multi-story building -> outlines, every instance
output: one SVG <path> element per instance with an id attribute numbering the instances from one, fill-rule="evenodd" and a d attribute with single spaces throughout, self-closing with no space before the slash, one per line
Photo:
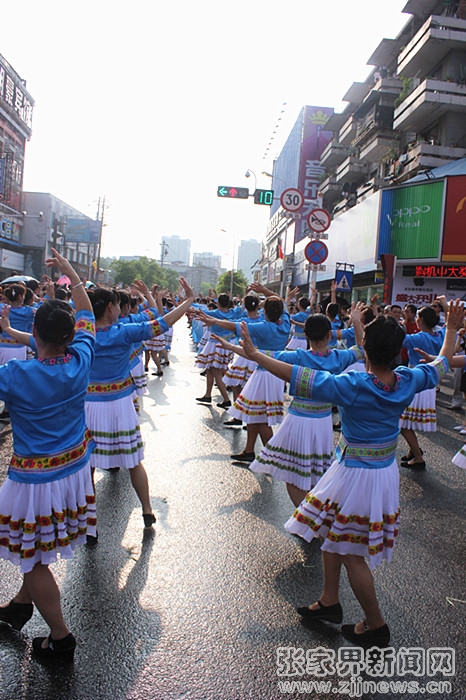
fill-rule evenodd
<path id="1" fill-rule="evenodd" d="M 190 249 L 191 241 L 188 239 L 181 239 L 177 234 L 172 236 L 162 236 L 161 252 L 161 256 L 160 258 L 163 265 L 164 262 L 171 263 L 181 263 L 189 266 L 190 258 Z"/>
<path id="2" fill-rule="evenodd" d="M 203 252 L 201 253 L 193 253 L 193 267 L 201 265 L 206 267 L 215 268 L 218 270 L 221 268 L 221 255 L 216 255 L 210 252 Z"/>
<path id="3" fill-rule="evenodd" d="M 261 243 L 256 240 L 242 240 L 238 248 L 236 269 L 242 271 L 249 283 L 254 280 L 254 269 L 256 264 L 260 258 L 261 254 Z"/>
<path id="4" fill-rule="evenodd" d="M 353 298 L 367 298 L 377 291 L 387 301 L 429 303 L 436 294 L 454 295 L 466 293 L 466 253 L 463 242 L 466 223 L 466 0 L 408 0 L 402 11 L 410 16 L 396 39 L 382 39 L 367 63 L 373 68 L 364 82 L 353 83 L 342 99 L 348 103 L 341 114 L 333 113 L 324 126 L 332 135 L 320 158 L 321 175 L 317 200 L 330 215 L 325 268 L 316 272 L 315 280 L 321 293 L 326 293 L 342 265 L 352 270 Z M 306 286 L 306 262 L 299 240 L 304 232 L 294 230 L 293 268 L 289 275 L 295 285 Z M 278 230 L 282 241 L 293 227 L 288 221 L 283 234 L 283 217 L 279 210 L 272 214 L 266 241 L 271 251 L 281 249 L 273 244 Z"/>
<path id="5" fill-rule="evenodd" d="M 25 274 L 38 278 L 45 270 L 44 260 L 49 254 L 52 245 L 65 253 L 81 275 L 88 278 L 91 274 L 91 263 L 95 259 L 100 241 L 100 222 L 95 222 L 50 194 L 42 193 L 23 192 L 23 175 L 26 143 L 32 135 L 32 115 L 34 102 L 26 88 L 26 83 L 2 56 L 0 58 L 0 280 L 13 273 Z"/>
<path id="6" fill-rule="evenodd" d="M 27 91 L 25 82 L 2 56 L 0 56 L 0 257 L 0 274 L 2 279 L 13 271 L 23 271 L 24 263 L 24 253 L 21 242 L 22 215 L 21 210 L 21 201 L 26 141 L 30 140 L 34 101 Z"/>

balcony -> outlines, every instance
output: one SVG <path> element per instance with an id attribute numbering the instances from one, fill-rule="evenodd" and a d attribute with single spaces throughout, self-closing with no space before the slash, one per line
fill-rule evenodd
<path id="1" fill-rule="evenodd" d="M 444 80 L 426 79 L 408 95 L 395 110 L 393 127 L 397 130 L 416 132 L 422 131 L 425 125 L 437 120 L 445 114 L 451 112 L 466 113 L 466 86 Z"/>
<path id="2" fill-rule="evenodd" d="M 466 149 L 453 146 L 444 146 L 433 143 L 421 142 L 417 142 L 411 146 L 406 154 L 404 154 L 393 164 L 391 174 L 398 184 L 412 178 L 420 170 L 430 169 L 439 167 L 453 161 L 466 157 Z"/>
<path id="3" fill-rule="evenodd" d="M 325 209 L 330 210 L 333 208 L 334 203 L 341 199 L 341 183 L 337 183 L 335 176 L 330 176 L 322 182 L 319 188 L 319 192 L 321 197 L 323 201 L 323 205 Z"/>
<path id="4" fill-rule="evenodd" d="M 337 183 L 340 183 L 340 189 L 342 182 L 363 182 L 369 173 L 369 165 L 362 162 L 357 156 L 349 156 L 338 168 L 335 175 L 335 179 Z"/>
<path id="5" fill-rule="evenodd" d="M 352 116 L 345 122 L 339 133 L 338 138 L 338 142 L 342 145 L 351 145 L 351 144 L 357 133 L 359 121 Z"/>
<path id="6" fill-rule="evenodd" d="M 347 145 L 340 144 L 334 138 L 327 146 L 323 152 L 320 159 L 321 165 L 328 169 L 333 169 L 347 158 L 349 149 Z"/>
<path id="7" fill-rule="evenodd" d="M 423 76 L 430 74 L 445 58 L 450 52 L 455 50 L 466 51 L 466 20 L 451 17 L 432 15 L 428 19 L 403 50 L 399 53 L 397 73 L 406 77 Z"/>
<path id="8" fill-rule="evenodd" d="M 399 140 L 399 134 L 397 134 L 390 129 L 381 128 L 377 128 L 371 131 L 370 138 L 366 138 L 366 143 L 360 149 L 360 160 L 369 163 L 376 163 L 385 155 L 388 149 L 396 147 Z"/>

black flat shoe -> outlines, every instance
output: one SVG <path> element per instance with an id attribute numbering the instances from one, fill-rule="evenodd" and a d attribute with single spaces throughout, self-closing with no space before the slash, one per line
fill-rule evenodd
<path id="1" fill-rule="evenodd" d="M 150 527 L 154 524 L 156 523 L 156 518 L 153 513 L 148 513 L 150 514 L 143 514 L 144 525 L 145 529 Z"/>
<path id="2" fill-rule="evenodd" d="M 407 454 L 401 457 L 400 462 L 407 462 L 411 461 L 414 457 L 414 456 L 410 450 Z M 423 454 L 423 450 L 420 450 L 421 454 L 422 456 Z"/>
<path id="3" fill-rule="evenodd" d="M 409 461 L 402 462 L 400 466 L 416 471 L 420 471 L 425 470 L 426 466 L 426 465 L 425 461 L 419 461 L 421 462 L 414 461 L 413 459 Z"/>
<path id="4" fill-rule="evenodd" d="M 204 396 L 202 397 L 196 398 L 196 401 L 203 403 L 208 403 L 209 405 L 212 401 L 212 398 L 210 397 Z"/>
<path id="5" fill-rule="evenodd" d="M 331 606 L 325 606 L 318 600 L 319 609 L 312 610 L 308 607 L 301 607 L 297 608 L 297 612 L 306 622 L 319 621 L 326 621 L 338 624 L 342 622 L 343 616 L 342 606 L 338 603 Z"/>
<path id="6" fill-rule="evenodd" d="M 231 407 L 231 401 L 229 400 L 218 403 L 217 402 L 217 406 L 223 409 L 227 409 L 227 408 Z"/>
<path id="7" fill-rule="evenodd" d="M 159 371 L 157 372 L 152 372 L 152 375 L 160 377 L 161 376 L 163 376 L 163 371 Z"/>
<path id="8" fill-rule="evenodd" d="M 20 631 L 32 616 L 33 612 L 33 603 L 16 603 L 11 601 L 6 607 L 0 608 L 0 623 L 3 623 L 7 624 L 17 631 Z"/>
<path id="9" fill-rule="evenodd" d="M 42 646 L 43 641 L 48 637 L 38 637 L 33 639 L 32 646 L 33 652 L 44 660 L 56 662 L 65 662 L 72 663 L 76 646 L 76 641 L 71 632 L 67 636 L 59 640 L 53 640 L 49 634 L 48 639 L 48 645 L 45 649 Z"/>
<path id="10" fill-rule="evenodd" d="M 242 453 L 230 455 L 231 459 L 235 461 L 246 462 L 250 463 L 254 461 L 255 457 L 255 453 L 253 452 L 247 452 L 243 451 Z"/>
<path id="11" fill-rule="evenodd" d="M 98 543 L 98 534 L 97 531 L 95 536 L 88 534 L 86 534 L 86 546 L 92 548 L 96 547 Z"/>
<path id="12" fill-rule="evenodd" d="M 242 425 L 242 421 L 239 419 L 234 418 L 230 420 L 224 422 L 223 425 L 227 427 L 240 426 Z"/>
<path id="13" fill-rule="evenodd" d="M 355 625 L 342 625 L 341 630 L 342 635 L 348 640 L 352 642 L 357 646 L 365 648 L 374 646 L 380 648 L 386 648 L 390 641 L 390 632 L 388 627 L 386 624 L 374 630 L 369 630 L 366 623 L 364 622 L 365 633 L 355 633 Z"/>

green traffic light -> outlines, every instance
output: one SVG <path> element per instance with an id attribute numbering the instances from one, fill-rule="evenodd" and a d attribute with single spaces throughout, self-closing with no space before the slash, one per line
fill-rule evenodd
<path id="1" fill-rule="evenodd" d="M 254 203 L 257 204 L 272 206 L 273 201 L 274 190 L 270 190 L 256 189 L 254 193 Z"/>

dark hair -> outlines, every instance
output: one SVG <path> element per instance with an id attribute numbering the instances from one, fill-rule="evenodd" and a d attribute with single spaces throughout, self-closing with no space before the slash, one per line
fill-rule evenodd
<path id="1" fill-rule="evenodd" d="M 310 302 L 309 298 L 305 297 L 303 297 L 298 300 L 298 307 L 304 309 L 302 310 L 306 310 L 309 307 L 310 303 Z"/>
<path id="2" fill-rule="evenodd" d="M 340 310 L 340 308 L 339 304 L 335 303 L 329 303 L 326 308 L 326 314 L 332 318 L 335 318 L 338 314 Z"/>
<path id="3" fill-rule="evenodd" d="M 115 290 L 100 288 L 89 290 L 88 293 L 93 309 L 96 320 L 102 318 L 109 303 L 119 303 L 119 293 Z"/>
<path id="4" fill-rule="evenodd" d="M 55 291 L 55 297 L 56 299 L 65 300 L 67 299 L 67 293 L 65 289 L 61 287 L 56 290 Z"/>
<path id="5" fill-rule="evenodd" d="M 224 308 L 229 306 L 230 299 L 228 294 L 224 293 L 221 293 L 218 297 L 218 306 Z"/>
<path id="6" fill-rule="evenodd" d="M 400 353 L 406 335 L 404 330 L 393 317 L 385 316 L 382 315 L 375 318 L 372 322 L 365 326 L 364 339 L 364 347 L 368 358 L 373 364 L 382 366 L 383 365 L 389 366 L 397 357 Z"/>
<path id="7" fill-rule="evenodd" d="M 364 325 L 366 325 L 373 321 L 376 317 L 374 312 L 371 307 L 366 307 L 363 311 L 362 313 L 363 317 L 362 321 Z"/>
<path id="8" fill-rule="evenodd" d="M 417 310 L 417 307 L 413 304 L 407 304 L 405 308 L 410 309 L 413 314 L 416 314 Z"/>
<path id="9" fill-rule="evenodd" d="M 17 300 L 19 296 L 25 296 L 25 287 L 20 284 L 13 283 L 4 289 L 3 294 L 8 300 L 12 302 Z"/>
<path id="10" fill-rule="evenodd" d="M 118 291 L 119 300 L 120 302 L 120 306 L 130 305 L 130 298 L 129 294 L 123 291 Z"/>
<path id="11" fill-rule="evenodd" d="M 244 299 L 244 305 L 246 310 L 248 311 L 252 311 L 256 310 L 258 306 L 260 301 L 258 297 L 253 295 L 247 295 Z"/>
<path id="12" fill-rule="evenodd" d="M 332 329 L 330 321 L 328 317 L 321 313 L 317 313 L 308 317 L 305 322 L 304 331 L 307 338 L 312 341 L 319 341 L 324 339 Z"/>
<path id="13" fill-rule="evenodd" d="M 25 291 L 24 302 L 22 302 L 26 305 L 30 305 L 33 303 L 34 295 L 33 290 L 28 287 L 27 287 Z"/>
<path id="14" fill-rule="evenodd" d="M 264 311 L 269 321 L 273 322 L 277 322 L 280 318 L 283 312 L 284 306 L 283 301 L 280 297 L 276 296 L 271 296 L 266 299 L 264 306 Z"/>
<path id="15" fill-rule="evenodd" d="M 399 309 L 400 311 L 402 310 L 400 305 L 396 304 L 392 304 L 390 307 L 390 311 L 393 311 L 395 309 Z"/>
<path id="16" fill-rule="evenodd" d="M 432 307 L 424 307 L 418 311 L 418 316 L 423 319 L 425 324 L 429 329 L 433 329 L 439 322 L 440 318 Z"/>
<path id="17" fill-rule="evenodd" d="M 65 301 L 58 299 L 45 300 L 46 301 L 40 305 L 35 314 L 34 321 L 34 327 L 39 337 L 43 342 L 58 345 L 65 345 L 73 338 L 75 321 L 75 316 L 70 304 Z"/>

